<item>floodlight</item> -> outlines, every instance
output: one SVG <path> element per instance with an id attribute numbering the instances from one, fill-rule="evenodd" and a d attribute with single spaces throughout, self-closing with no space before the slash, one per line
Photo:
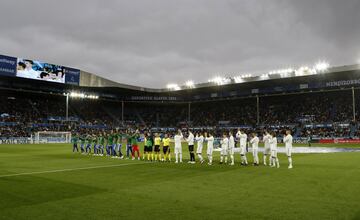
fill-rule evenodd
<path id="1" fill-rule="evenodd" d="M 316 74 L 316 70 L 312 68 L 310 68 L 307 66 L 304 66 L 300 67 L 297 71 L 296 69 L 295 74 L 296 76 L 300 76 L 307 75 Z"/>
<path id="2" fill-rule="evenodd" d="M 191 80 L 190 80 L 186 82 L 185 85 L 186 87 L 190 88 L 194 88 L 195 86 L 194 82 Z"/>
<path id="3" fill-rule="evenodd" d="M 75 98 L 82 98 L 93 99 L 97 99 L 100 97 L 96 95 L 88 95 L 83 93 L 75 92 L 71 92 L 69 95 L 70 97 Z"/>
<path id="4" fill-rule="evenodd" d="M 222 85 L 224 82 L 224 78 L 223 78 L 219 76 L 215 77 L 209 80 L 209 82 L 210 82 L 214 83 L 218 85 Z"/>
<path id="5" fill-rule="evenodd" d="M 239 83 L 243 82 L 243 78 L 241 76 L 238 76 L 234 77 L 234 79 L 235 83 Z"/>
<path id="6" fill-rule="evenodd" d="M 325 62 L 318 62 L 315 66 L 315 68 L 316 70 L 321 72 L 326 71 L 329 67 L 329 63 Z"/>
<path id="7" fill-rule="evenodd" d="M 168 84 L 167 87 L 167 89 L 172 90 L 180 90 L 180 87 L 176 84 Z"/>

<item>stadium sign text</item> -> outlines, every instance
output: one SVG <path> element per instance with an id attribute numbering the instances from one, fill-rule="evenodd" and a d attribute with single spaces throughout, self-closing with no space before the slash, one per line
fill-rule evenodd
<path id="1" fill-rule="evenodd" d="M 16 66 L 17 58 L 13 57 L 6 56 L 2 55 L 0 55 L 0 75 L 7 76 L 15 76 L 16 74 Z"/>
<path id="2" fill-rule="evenodd" d="M 354 79 L 350 80 L 344 80 L 336 81 L 326 82 L 326 87 L 330 87 L 341 86 L 353 85 L 360 84 L 360 79 Z"/>
<path id="3" fill-rule="evenodd" d="M 176 101 L 177 99 L 177 97 L 158 96 L 131 96 L 131 100 L 146 101 Z"/>

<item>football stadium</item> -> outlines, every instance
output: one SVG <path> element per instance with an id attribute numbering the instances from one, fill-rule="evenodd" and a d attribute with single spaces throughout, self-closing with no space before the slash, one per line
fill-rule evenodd
<path id="1" fill-rule="evenodd" d="M 24 54 L 4 53 L 0 57 L 0 219 L 207 219 L 360 219 L 360 64 L 334 65 L 324 60 L 315 60 L 311 63 L 253 73 L 236 73 L 216 74 L 202 81 L 185 78 L 177 84 L 170 73 L 163 81 L 168 83 L 160 87 L 144 86 L 142 82 L 126 83 L 104 76 L 102 72 L 92 72 L 81 67 L 58 64 L 38 59 L 35 51 L 32 58 L 24 58 Z"/>

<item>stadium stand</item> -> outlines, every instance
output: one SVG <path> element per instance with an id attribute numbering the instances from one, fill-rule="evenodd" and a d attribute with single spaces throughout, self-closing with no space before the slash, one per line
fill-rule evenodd
<path id="1" fill-rule="evenodd" d="M 0 137 L 29 137 L 37 131 L 47 130 L 52 131 L 71 131 L 111 129 L 135 126 L 154 128 L 152 127 L 204 127 L 208 126 L 220 129 L 226 127 L 247 126 L 260 132 L 262 128 L 281 129 L 291 127 L 297 137 L 305 137 L 310 134 L 317 137 L 353 137 L 359 135 L 356 123 L 352 123 L 351 98 L 348 91 L 310 93 L 304 94 L 271 96 L 260 98 L 260 123 L 257 125 L 256 112 L 256 102 L 254 98 L 250 98 L 230 100 L 198 102 L 192 105 L 190 123 L 187 119 L 188 103 L 154 103 L 126 102 L 124 114 L 125 122 L 121 122 L 121 103 L 103 100 L 71 100 L 69 104 L 69 120 L 65 121 L 65 96 L 26 93 L 10 91 L 1 93 L 0 98 L 1 111 L 0 126 Z"/>

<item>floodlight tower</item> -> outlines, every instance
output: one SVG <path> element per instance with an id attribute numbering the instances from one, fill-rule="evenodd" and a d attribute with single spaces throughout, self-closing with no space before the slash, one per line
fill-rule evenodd
<path id="1" fill-rule="evenodd" d="M 69 93 L 66 93 L 66 121 L 68 121 L 69 111 Z"/>

